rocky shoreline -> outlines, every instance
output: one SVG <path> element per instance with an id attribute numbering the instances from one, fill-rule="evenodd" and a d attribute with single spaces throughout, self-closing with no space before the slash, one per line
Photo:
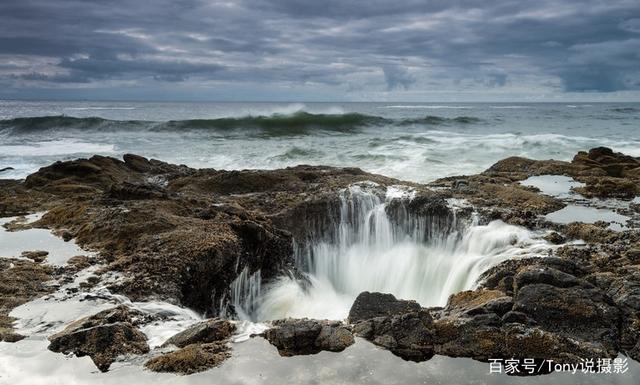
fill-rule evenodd
<path id="1" fill-rule="evenodd" d="M 640 214 L 639 205 L 631 202 L 640 192 L 640 160 L 602 147 L 578 153 L 571 162 L 506 158 L 479 175 L 446 178 L 422 186 L 350 168 L 300 166 L 278 170 L 223 171 L 206 169 L 198 170 L 126 154 L 122 160 L 101 156 L 57 163 L 39 170 L 22 181 L 0 180 L 0 218 L 46 212 L 38 221 L 21 225 L 18 220 L 4 226 L 10 229 L 44 228 L 95 253 L 95 257 L 78 257 L 61 268 L 46 264 L 46 259 L 30 260 L 0 258 L 0 340 L 11 342 L 24 338 L 11 330 L 10 309 L 53 291 L 85 267 L 98 266 L 90 281 L 79 290 L 89 290 L 101 281 L 110 292 L 138 301 L 160 300 L 196 310 L 210 318 L 170 339 L 162 349 L 151 349 L 139 327 L 158 320 L 122 305 L 76 321 L 50 337 L 52 351 L 90 356 L 100 370 L 106 370 L 119 355 L 148 355 L 147 369 L 188 374 L 216 366 L 228 358 L 235 323 L 215 317 L 234 317 L 230 286 L 244 270 L 250 273 L 259 271 L 265 283 L 285 273 L 302 276 L 293 259 L 294 248 L 303 246 L 312 233 L 326 233 L 339 214 L 339 192 L 356 183 L 374 183 L 382 187 L 409 186 L 415 194 L 398 208 L 391 205 L 386 209 L 394 217 L 408 212 L 442 219 L 455 215 L 447 202 L 453 198 L 470 203 L 455 216 L 477 215 L 483 224 L 495 220 L 546 232 L 550 244 L 561 244 L 548 256 L 510 259 L 489 269 L 482 276 L 476 289 L 453 294 L 443 308 L 429 308 L 382 293 L 362 293 L 355 301 L 346 321 L 291 319 L 274 321 L 263 335 L 283 356 L 345 350 L 358 336 L 407 360 L 424 361 L 436 354 L 485 360 L 492 358 L 552 359 L 556 362 L 575 362 L 587 358 L 612 358 L 621 353 L 640 361 L 640 233 L 634 227 L 615 232 L 602 222 L 557 224 L 544 217 L 566 206 L 567 202 L 519 183 L 535 175 L 566 175 L 584 184 L 575 191 L 586 198 L 614 199 L 628 204 L 622 209 L 634 222 Z M 116 272 L 121 278 L 112 282 L 103 278 Z"/>

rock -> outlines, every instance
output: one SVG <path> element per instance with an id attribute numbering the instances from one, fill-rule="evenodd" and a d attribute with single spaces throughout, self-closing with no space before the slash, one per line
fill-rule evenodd
<path id="1" fill-rule="evenodd" d="M 9 170 L 14 170 L 14 168 L 12 167 L 3 167 L 5 168 L 0 168 L 0 172 L 11 171 Z"/>
<path id="2" fill-rule="evenodd" d="M 523 359 L 528 358 L 548 360 L 552 360 L 556 363 L 580 363 L 585 359 L 614 358 L 611 353 L 600 345 L 569 338 L 563 335 L 549 332 L 540 328 L 535 327 L 531 328 L 516 323 L 512 323 L 504 327 L 504 344 L 502 357 Z"/>
<path id="3" fill-rule="evenodd" d="M 361 292 L 355 300 L 349 312 L 348 323 L 356 323 L 360 321 L 383 316 L 419 311 L 422 307 L 415 301 L 400 300 L 396 299 L 392 294 L 387 294 L 372 292 Z"/>
<path id="4" fill-rule="evenodd" d="M 75 256 L 71 257 L 67 262 L 67 266 L 68 265 L 73 267 L 78 271 L 82 270 L 90 266 L 95 264 L 96 262 L 95 258 L 85 255 L 77 255 L 79 256 Z"/>
<path id="5" fill-rule="evenodd" d="M 347 328 L 342 326 L 324 325 L 323 326 L 316 340 L 316 345 L 322 350 L 334 352 L 338 352 L 342 351 L 355 342 L 352 332 Z"/>
<path id="6" fill-rule="evenodd" d="M 151 359 L 145 363 L 145 367 L 155 372 L 168 372 L 184 374 L 186 375 L 204 371 L 217 366 L 230 357 L 229 348 L 226 343 L 214 343 L 194 344 L 188 345 L 181 349 L 158 356 Z"/>
<path id="7" fill-rule="evenodd" d="M 394 354 L 406 360 L 418 362 L 430 359 L 434 353 L 434 339 L 433 320 L 431 316 L 427 311 L 420 309 L 421 310 L 397 314 L 399 313 L 359 321 L 355 324 L 353 329 L 356 334 L 376 344 L 389 350 Z"/>
<path id="8" fill-rule="evenodd" d="M 131 183 L 126 181 L 121 183 L 111 185 L 105 194 L 110 198 L 121 200 L 133 200 L 156 199 L 167 199 L 168 195 L 167 191 L 156 184 L 146 183 Z"/>
<path id="9" fill-rule="evenodd" d="M 90 356 L 96 366 L 103 372 L 108 370 L 111 364 L 118 356 L 126 354 L 143 354 L 149 351 L 146 336 L 133 325 L 139 321 L 142 315 L 123 306 L 122 306 L 100 312 L 95 315 L 81 319 L 70 324 L 62 331 L 49 337 L 50 343 L 48 349 L 52 351 L 67 354 L 72 353 L 79 357 Z"/>
<path id="10" fill-rule="evenodd" d="M 617 166 L 615 173 L 610 170 L 611 166 L 607 166 L 607 172 L 609 175 L 613 174 L 621 177 L 615 177 L 609 176 L 605 177 L 598 177 L 580 178 L 587 184 L 583 187 L 574 188 L 576 192 L 588 198 L 611 198 L 632 199 L 636 197 L 640 192 L 635 181 L 627 179 L 621 178 L 623 170 L 620 166 Z"/>
<path id="11" fill-rule="evenodd" d="M 54 278 L 55 271 L 51 266 L 35 263 L 29 260 L 5 258 L 0 258 L 0 341 L 11 342 L 19 341 L 25 337 L 14 332 L 13 327 L 13 323 L 15 319 L 8 316 L 12 309 L 40 296 L 47 294 L 53 291 L 53 286 L 46 284 Z"/>
<path id="12" fill-rule="evenodd" d="M 588 287 L 593 287 L 589 284 L 580 280 L 574 276 L 563 272 L 552 267 L 546 266 L 527 266 L 520 270 L 514 277 L 514 289 L 517 293 L 522 288 L 530 284 L 546 284 L 561 288 L 567 288 L 581 285 L 585 285 Z"/>
<path id="13" fill-rule="evenodd" d="M 174 345 L 180 348 L 182 348 L 195 343 L 209 343 L 228 339 L 236 329 L 235 325 L 229 321 L 224 319 L 214 318 L 198 323 L 179 333 L 173 336 L 166 341 L 162 346 Z"/>
<path id="14" fill-rule="evenodd" d="M 543 283 L 527 284 L 518 290 L 515 299 L 513 310 L 524 313 L 532 319 L 546 331 L 561 332 L 587 340 L 601 340 L 612 345 L 618 336 L 617 326 L 620 321 L 620 313 L 618 309 L 611 305 L 598 289 L 585 287 L 558 287 Z"/>
<path id="15" fill-rule="evenodd" d="M 500 290 L 496 290 L 480 289 L 481 290 L 459 292 L 450 296 L 447 305 L 443 310 L 443 314 L 449 316 L 454 315 L 459 317 L 470 316 L 474 316 L 479 314 L 494 313 L 501 317 L 513 307 L 513 299 Z"/>
<path id="16" fill-rule="evenodd" d="M 528 324 L 532 322 L 532 320 L 524 313 L 517 311 L 509 311 L 503 315 L 502 320 L 503 323 L 513 323 Z"/>
<path id="17" fill-rule="evenodd" d="M 325 350 L 336 352 L 342 351 L 355 342 L 351 331 L 340 322 L 336 321 L 323 321 L 304 319 L 292 319 L 287 319 L 272 322 L 273 327 L 264 332 L 264 338 L 277 348 L 281 356 L 286 356 L 315 354 Z"/>
<path id="18" fill-rule="evenodd" d="M 626 251 L 625 254 L 626 258 L 628 258 L 631 262 L 635 264 L 640 263 L 640 248 L 634 248 Z"/>
<path id="19" fill-rule="evenodd" d="M 37 263 L 39 263 L 43 262 L 46 258 L 50 252 L 46 251 L 37 250 L 35 251 L 26 251 L 22 252 L 21 256 L 25 258 L 28 258 L 32 260 Z"/>
<path id="20" fill-rule="evenodd" d="M 550 243 L 558 245 L 559 244 L 565 243 L 566 241 L 565 237 L 563 236 L 559 233 L 555 231 L 553 231 L 548 234 L 544 236 L 544 239 Z"/>

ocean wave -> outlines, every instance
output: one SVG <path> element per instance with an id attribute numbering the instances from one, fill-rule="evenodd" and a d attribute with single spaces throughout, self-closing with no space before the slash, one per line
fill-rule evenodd
<path id="1" fill-rule="evenodd" d="M 483 122 L 478 118 L 470 116 L 446 117 L 430 115 L 418 118 L 409 118 L 396 120 L 379 116 L 356 113 L 328 114 L 314 114 L 302 111 L 289 114 L 274 114 L 266 116 L 251 116 L 204 119 L 174 120 L 165 122 L 134 120 L 124 121 L 112 120 L 96 117 L 47 116 L 35 117 L 28 117 L 0 120 L 0 131 L 4 132 L 9 131 L 13 133 L 27 133 L 51 130 L 80 130 L 89 131 L 94 130 L 107 131 L 130 130 L 166 131 L 211 130 L 217 130 L 224 131 L 242 129 L 252 129 L 259 130 L 259 136 L 273 136 L 304 135 L 319 131 L 348 132 L 354 132 L 362 128 L 373 126 L 442 125 L 448 125 L 473 124 Z"/>
<path id="2" fill-rule="evenodd" d="M 268 116 L 250 116 L 235 118 L 201 119 L 174 121 L 163 123 L 155 128 L 159 130 L 190 129 L 219 129 L 223 130 L 242 129 L 262 129 L 273 135 L 302 134 L 308 129 L 316 129 L 336 131 L 348 131 L 372 125 L 381 125 L 391 123 L 388 119 L 381 117 L 355 113 L 337 114 L 313 114 L 305 112 L 297 112 L 292 114 L 284 115 L 276 114 Z"/>
<path id="3" fill-rule="evenodd" d="M 63 109 L 66 110 L 87 111 L 94 110 L 98 111 L 105 110 L 134 110 L 137 108 L 135 107 L 67 107 Z"/>
<path id="4" fill-rule="evenodd" d="M 294 146 L 286 151 L 285 153 L 272 157 L 273 160 L 277 160 L 281 161 L 301 159 L 308 159 L 312 157 L 319 157 L 324 155 L 323 151 L 315 150 L 316 149 L 298 147 Z"/>
<path id="5" fill-rule="evenodd" d="M 411 118 L 400 121 L 400 125 L 432 125 L 455 124 L 472 124 L 481 123 L 482 119 L 476 117 L 468 116 L 459 116 L 451 118 L 432 115 L 428 115 L 420 118 Z"/>
<path id="6" fill-rule="evenodd" d="M 136 121 L 122 121 L 110 120 L 97 117 L 89 117 L 81 118 L 62 115 L 57 116 L 23 117 L 4 120 L 0 120 L 0 131 L 10 130 L 15 133 L 27 133 L 36 132 L 59 129 L 90 130 L 119 129 L 141 128 L 152 122 Z"/>
<path id="7" fill-rule="evenodd" d="M 382 106 L 378 108 L 399 109 L 471 109 L 476 107 L 470 106 L 445 105 L 390 105 L 386 106 Z"/>
<path id="8" fill-rule="evenodd" d="M 631 113 L 640 112 L 640 110 L 639 108 L 629 107 L 619 107 L 617 108 L 612 108 L 611 111 L 619 113 Z"/>

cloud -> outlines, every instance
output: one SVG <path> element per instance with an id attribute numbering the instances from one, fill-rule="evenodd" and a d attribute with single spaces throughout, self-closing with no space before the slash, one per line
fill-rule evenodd
<path id="1" fill-rule="evenodd" d="M 387 90 L 393 90 L 399 88 L 409 89 L 410 86 L 416 82 L 416 78 L 409 73 L 407 69 L 398 65 L 386 65 L 382 67 L 384 75 L 385 80 L 387 84 Z"/>
<path id="2" fill-rule="evenodd" d="M 240 0 L 232 2 L 207 0 L 159 0 L 152 2 L 82 0 L 4 0 L 0 5 L 0 80 L 8 95 L 28 90 L 79 87 L 117 94 L 123 81 L 130 87 L 150 88 L 162 83 L 195 89 L 210 87 L 231 92 L 250 89 L 292 90 L 292 95 L 331 95 L 347 99 L 351 93 L 364 94 L 442 91 L 461 92 L 492 90 L 511 93 L 522 89 L 544 92 L 566 92 L 640 90 L 639 58 L 640 6 L 636 0 L 542 0 L 535 2 L 513 0 L 481 1 L 477 0 L 385 1 L 329 0 L 323 3 L 300 0 Z"/>

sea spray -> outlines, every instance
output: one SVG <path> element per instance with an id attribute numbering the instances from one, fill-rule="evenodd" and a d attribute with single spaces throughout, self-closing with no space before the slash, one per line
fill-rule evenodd
<path id="1" fill-rule="evenodd" d="M 266 320 L 287 317 L 303 317 L 337 319 L 345 318 L 355 297 L 362 291 L 375 291 L 391 293 L 400 298 L 417 300 L 423 306 L 444 305 L 450 294 L 472 288 L 483 271 L 508 258 L 538 253 L 547 248 L 544 241 L 534 238 L 528 230 L 499 221 L 479 225 L 475 216 L 459 218 L 454 207 L 444 213 L 414 213 L 407 207 L 415 195 L 411 189 L 394 186 L 384 189 L 372 183 L 359 183 L 343 191 L 340 197 L 339 218 L 328 231 L 312 231 L 309 240 L 298 247 L 295 255 L 298 268 L 306 274 L 305 280 L 284 276 L 263 286 L 258 272 L 250 276 L 244 269 L 232 286 L 232 300 L 238 316 L 243 319 Z"/>

